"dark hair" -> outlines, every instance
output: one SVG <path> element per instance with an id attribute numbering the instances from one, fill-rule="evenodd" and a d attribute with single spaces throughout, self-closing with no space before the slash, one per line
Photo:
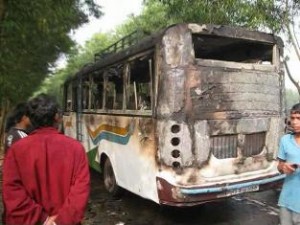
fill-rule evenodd
<path id="1" fill-rule="evenodd" d="M 293 105 L 290 112 L 292 114 L 300 114 L 300 103 L 296 103 L 298 104 Z"/>
<path id="2" fill-rule="evenodd" d="M 6 120 L 5 127 L 5 132 L 8 132 L 10 128 L 15 126 L 16 124 L 20 122 L 23 116 L 27 114 L 27 103 L 23 102 L 20 103 L 19 102 L 9 114 Z"/>
<path id="3" fill-rule="evenodd" d="M 41 94 L 36 97 L 32 99 L 28 102 L 28 116 L 34 128 L 44 127 L 53 126 L 55 123 L 55 116 L 59 111 L 59 106 L 58 104 L 53 97 L 50 96 L 45 94 Z"/>

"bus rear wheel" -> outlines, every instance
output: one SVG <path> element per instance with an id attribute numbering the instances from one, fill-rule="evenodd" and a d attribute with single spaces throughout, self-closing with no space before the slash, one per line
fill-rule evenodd
<path id="1" fill-rule="evenodd" d="M 109 159 L 107 158 L 105 161 L 103 171 L 103 176 L 105 189 L 110 193 L 112 197 L 116 198 L 120 198 L 123 194 L 124 193 L 124 189 L 123 189 L 117 184 L 113 168 L 111 163 Z"/>

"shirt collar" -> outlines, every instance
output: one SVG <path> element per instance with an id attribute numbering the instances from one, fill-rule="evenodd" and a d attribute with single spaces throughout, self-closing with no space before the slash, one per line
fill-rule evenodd
<path id="1" fill-rule="evenodd" d="M 31 134 L 43 134 L 48 133 L 46 134 L 55 133 L 59 133 L 59 132 L 56 128 L 52 127 L 42 127 L 38 128 L 31 132 Z"/>

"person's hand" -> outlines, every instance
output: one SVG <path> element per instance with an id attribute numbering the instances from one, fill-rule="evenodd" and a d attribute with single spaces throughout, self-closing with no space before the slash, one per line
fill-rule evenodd
<path id="1" fill-rule="evenodd" d="M 285 162 L 283 164 L 282 162 L 281 171 L 285 174 L 290 174 L 294 172 L 295 172 L 295 171 L 299 165 L 291 163 Z"/>
<path id="2" fill-rule="evenodd" d="M 56 225 L 55 220 L 57 216 L 58 215 L 53 215 L 55 216 L 49 216 L 44 224 L 45 225 Z"/>

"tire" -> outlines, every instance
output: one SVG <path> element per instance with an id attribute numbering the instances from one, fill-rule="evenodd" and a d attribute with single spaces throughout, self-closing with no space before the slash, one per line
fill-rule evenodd
<path id="1" fill-rule="evenodd" d="M 124 189 L 123 189 L 117 184 L 114 171 L 111 163 L 108 157 L 105 161 L 103 169 L 103 177 L 104 185 L 105 189 L 109 192 L 111 196 L 115 198 L 121 198 L 124 192 Z"/>

